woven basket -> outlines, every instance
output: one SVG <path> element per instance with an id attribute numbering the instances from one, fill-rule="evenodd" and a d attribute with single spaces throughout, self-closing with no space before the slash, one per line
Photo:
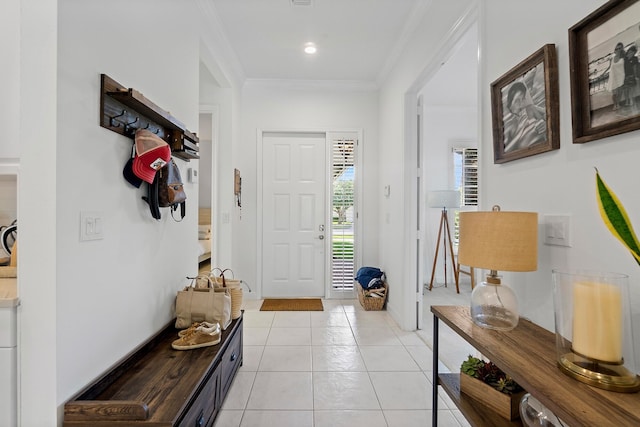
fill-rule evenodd
<path id="1" fill-rule="evenodd" d="M 241 311 L 243 302 L 243 296 L 242 281 L 234 278 L 229 279 L 224 276 L 225 272 L 230 271 L 233 276 L 233 271 L 229 269 L 220 270 L 220 268 L 216 268 L 211 271 L 210 276 L 214 284 L 214 285 L 226 287 L 229 291 L 231 298 L 231 316 L 232 320 L 238 319 L 241 315 Z M 216 271 L 220 272 L 220 276 L 215 276 Z"/>
<path id="2" fill-rule="evenodd" d="M 383 310 L 384 306 L 386 302 L 388 291 L 388 286 L 386 282 L 384 282 L 384 288 L 379 288 L 371 291 L 363 289 L 361 285 L 357 282 L 355 282 L 357 287 L 358 297 L 360 303 L 363 308 L 367 311 L 376 311 Z M 383 294 L 383 297 L 377 296 L 371 296 L 375 294 Z"/>

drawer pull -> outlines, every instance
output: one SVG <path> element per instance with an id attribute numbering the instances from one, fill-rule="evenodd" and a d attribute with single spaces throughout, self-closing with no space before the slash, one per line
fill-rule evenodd
<path id="1" fill-rule="evenodd" d="M 232 362 L 236 360 L 237 358 L 237 354 L 235 353 L 233 353 L 230 358 L 231 363 Z"/>
<path id="2" fill-rule="evenodd" d="M 201 411 L 196 421 L 195 426 L 196 427 L 203 427 L 205 424 L 204 415 L 204 411 Z"/>

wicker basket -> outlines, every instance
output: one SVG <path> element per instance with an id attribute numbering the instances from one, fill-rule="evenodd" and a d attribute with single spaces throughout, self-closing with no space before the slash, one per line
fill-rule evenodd
<path id="1" fill-rule="evenodd" d="M 233 271 L 229 269 L 221 270 L 216 268 L 211 271 L 210 276 L 214 284 L 218 286 L 223 286 L 228 289 L 231 297 L 231 319 L 233 320 L 237 319 L 241 316 L 241 312 L 243 300 L 243 296 L 242 281 L 236 278 L 231 279 L 224 277 L 224 272 L 229 271 L 233 274 Z M 215 276 L 215 271 L 220 271 L 220 276 Z"/>
<path id="2" fill-rule="evenodd" d="M 383 310 L 387 299 L 388 290 L 388 286 L 386 282 L 384 282 L 384 288 L 380 288 L 369 290 L 364 290 L 361 285 L 355 281 L 357 289 L 359 302 L 366 311 L 376 311 Z"/>

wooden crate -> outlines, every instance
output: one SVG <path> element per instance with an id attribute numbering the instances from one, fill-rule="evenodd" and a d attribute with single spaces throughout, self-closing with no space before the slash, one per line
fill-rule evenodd
<path id="1" fill-rule="evenodd" d="M 521 399 L 526 392 L 522 391 L 518 393 L 510 395 L 501 392 L 480 380 L 460 372 L 460 391 L 486 406 L 491 408 L 502 417 L 511 420 L 519 419 L 519 406 Z"/>

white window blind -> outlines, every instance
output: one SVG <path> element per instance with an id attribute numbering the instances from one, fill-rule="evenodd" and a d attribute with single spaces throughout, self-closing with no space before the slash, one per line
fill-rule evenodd
<path id="1" fill-rule="evenodd" d="M 460 190 L 461 194 L 461 206 L 478 206 L 478 157 L 476 148 L 453 148 L 455 179 L 455 188 Z"/>
<path id="2" fill-rule="evenodd" d="M 478 206 L 478 155 L 477 148 L 453 148 L 454 176 L 455 181 L 454 188 L 460 190 L 461 196 L 461 207 L 464 211 L 464 207 Z M 454 220 L 453 243 L 457 246 L 459 238 L 459 224 L 458 211 L 456 211 Z"/>
<path id="3" fill-rule="evenodd" d="M 337 139 L 332 141 L 332 218 L 331 231 L 332 243 L 331 247 L 332 259 L 332 285 L 335 289 L 353 288 L 354 272 L 354 202 L 355 196 L 354 192 L 355 182 L 355 145 L 356 141 L 352 140 Z"/>

